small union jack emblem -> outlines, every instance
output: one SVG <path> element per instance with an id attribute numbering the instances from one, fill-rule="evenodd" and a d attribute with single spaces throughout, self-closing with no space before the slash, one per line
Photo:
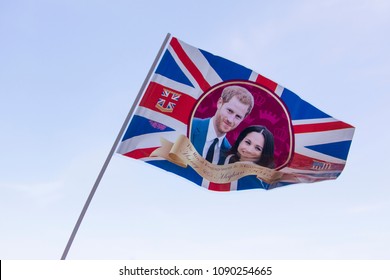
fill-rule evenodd
<path id="1" fill-rule="evenodd" d="M 317 161 L 313 161 L 313 163 L 311 169 L 316 170 L 326 170 L 331 168 L 331 163 L 321 162 Z"/>
<path id="2" fill-rule="evenodd" d="M 164 88 L 156 104 L 156 109 L 157 107 L 160 111 L 165 112 L 171 113 L 175 107 L 177 102 L 179 101 L 180 96 L 181 95 L 170 90 Z"/>

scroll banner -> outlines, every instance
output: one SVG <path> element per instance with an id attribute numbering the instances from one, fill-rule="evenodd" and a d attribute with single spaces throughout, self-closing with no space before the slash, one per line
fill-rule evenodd
<path id="1" fill-rule="evenodd" d="M 173 163 L 183 167 L 191 166 L 200 176 L 211 182 L 223 184 L 232 182 L 249 175 L 256 175 L 258 179 L 260 179 L 270 184 L 278 180 L 282 177 L 283 173 L 275 170 L 260 166 L 250 162 L 239 162 L 223 165 L 218 165 L 210 163 L 200 155 L 187 137 L 181 134 L 174 144 L 173 143 L 163 138 L 160 139 L 162 146 L 153 152 L 150 156 L 153 157 L 161 157 L 166 159 Z"/>

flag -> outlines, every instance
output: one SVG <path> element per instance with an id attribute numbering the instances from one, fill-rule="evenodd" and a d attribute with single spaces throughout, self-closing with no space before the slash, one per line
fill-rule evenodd
<path id="1" fill-rule="evenodd" d="M 355 127 L 330 116 L 302 99 L 293 92 L 256 72 L 236 63 L 185 43 L 177 38 L 171 37 L 144 91 L 134 114 L 118 147 L 117 152 L 125 156 L 140 160 L 183 177 L 204 188 L 216 191 L 228 191 L 252 189 L 271 189 L 297 183 L 310 183 L 338 178 L 345 166 Z M 250 143 L 258 149 L 252 153 L 261 153 L 261 158 L 265 153 L 265 142 L 273 140 L 272 165 L 262 165 L 253 161 L 244 160 L 243 146 L 249 134 L 241 139 L 246 128 L 255 126 L 263 129 L 251 135 L 263 135 Z M 230 114 L 233 110 L 234 120 L 224 122 L 225 129 L 215 153 L 226 162 L 205 160 L 206 143 L 213 125 L 218 137 L 217 112 L 221 114 Z M 236 100 L 225 102 L 221 96 L 231 88 L 242 88 L 252 96 L 247 103 L 230 103 Z M 201 141 L 193 135 L 200 130 L 202 124 L 206 131 Z M 264 131 L 271 135 L 268 141 Z M 231 151 L 235 145 L 239 151 Z M 233 163 L 226 161 L 235 158 Z"/>

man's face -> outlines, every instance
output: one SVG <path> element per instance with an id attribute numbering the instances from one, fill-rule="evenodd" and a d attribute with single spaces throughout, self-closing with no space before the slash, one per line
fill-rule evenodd
<path id="1" fill-rule="evenodd" d="M 217 106 L 217 110 L 215 115 L 215 119 L 214 126 L 216 130 L 218 136 L 221 136 L 226 133 L 231 131 L 237 127 L 241 123 L 245 116 L 248 110 L 249 106 L 244 104 L 239 101 L 237 97 L 233 96 L 229 102 L 223 103 L 221 97 L 218 101 Z"/>

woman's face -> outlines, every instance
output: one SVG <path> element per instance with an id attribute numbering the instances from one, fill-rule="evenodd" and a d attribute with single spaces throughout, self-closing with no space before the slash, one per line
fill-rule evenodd
<path id="1" fill-rule="evenodd" d="M 240 158 L 240 161 L 246 161 L 255 162 L 259 160 L 261 156 L 263 149 L 265 140 L 263 134 L 262 134 L 258 132 L 249 132 L 245 137 L 240 143 L 237 150 Z"/>

